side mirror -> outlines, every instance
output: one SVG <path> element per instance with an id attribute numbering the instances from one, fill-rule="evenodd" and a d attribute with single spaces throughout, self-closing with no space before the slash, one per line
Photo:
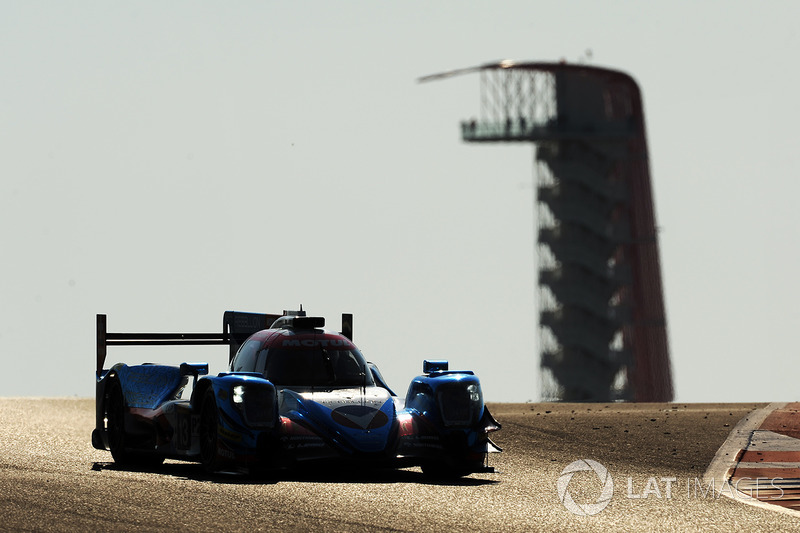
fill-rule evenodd
<path id="1" fill-rule="evenodd" d="M 397 396 L 388 385 L 384 379 L 378 368 L 375 364 L 371 362 L 367 362 L 367 365 L 376 384 L 380 387 L 385 389 L 389 392 L 391 396 Z"/>
<path id="2" fill-rule="evenodd" d="M 195 378 L 201 375 L 207 375 L 209 371 L 209 367 L 208 363 L 182 363 L 180 366 L 180 372 L 181 376 L 191 376 Z"/>
<path id="3" fill-rule="evenodd" d="M 447 371 L 449 368 L 449 362 L 446 360 L 423 360 L 423 374 L 429 374 L 433 372 Z"/>

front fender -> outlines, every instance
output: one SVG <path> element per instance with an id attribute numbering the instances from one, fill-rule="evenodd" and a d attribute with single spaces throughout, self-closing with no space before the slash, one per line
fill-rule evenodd
<path id="1" fill-rule="evenodd" d="M 261 430 L 273 428 L 279 422 L 277 395 L 275 386 L 261 375 L 252 373 L 226 373 L 213 377 L 204 377 L 199 380 L 191 399 L 192 407 L 198 413 L 202 407 L 202 402 L 207 390 L 212 389 L 221 421 L 228 429 L 237 432 L 243 432 L 251 434 L 253 430 Z"/>
<path id="2" fill-rule="evenodd" d="M 409 387 L 405 405 L 406 409 L 413 409 L 423 415 L 441 429 L 469 429 L 478 430 L 485 410 L 479 379 L 470 372 L 438 372 L 427 375 L 419 376 L 413 380 Z"/>

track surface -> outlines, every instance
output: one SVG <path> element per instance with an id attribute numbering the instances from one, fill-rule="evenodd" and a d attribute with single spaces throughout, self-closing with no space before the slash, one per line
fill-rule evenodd
<path id="1" fill-rule="evenodd" d="M 752 404 L 496 404 L 490 408 L 503 427 L 494 440 L 506 451 L 491 458 L 502 473 L 470 476 L 454 484 L 430 484 L 417 469 L 353 473 L 346 475 L 284 473 L 272 479 L 253 479 L 235 475 L 205 476 L 198 465 L 175 462 L 149 472 L 116 469 L 108 453 L 94 450 L 89 442 L 93 421 L 93 399 L 0 399 L 0 529 L 31 531 L 102 530 L 168 531 L 271 530 L 371 531 L 382 530 L 418 531 L 437 530 L 519 531 L 696 530 L 798 530 L 797 518 L 742 504 L 696 485 L 722 442 L 741 417 L 760 405 Z M 614 494 L 607 508 L 593 516 L 574 516 L 561 504 L 555 484 L 565 466 L 583 457 L 602 463 L 614 479 Z M 600 482 L 592 472 L 578 472 L 568 486 L 576 502 L 594 503 L 600 493 Z"/>

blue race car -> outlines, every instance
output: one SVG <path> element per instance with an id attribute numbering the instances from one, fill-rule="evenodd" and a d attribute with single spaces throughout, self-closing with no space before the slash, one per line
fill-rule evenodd
<path id="1" fill-rule="evenodd" d="M 94 448 L 110 450 L 115 462 L 125 465 L 158 465 L 166 458 L 200 462 L 209 471 L 274 469 L 317 461 L 388 467 L 421 466 L 424 473 L 438 477 L 458 477 L 478 472 L 494 472 L 488 465 L 488 454 L 501 451 L 488 437 L 488 433 L 501 429 L 484 404 L 480 383 L 472 371 L 449 371 L 447 361 L 423 361 L 423 374 L 412 381 L 405 399 L 399 399 L 386 384 L 377 367 L 366 360 L 352 341 L 352 315 L 343 315 L 342 334 L 323 330 L 325 318 L 308 316 L 302 310 L 275 315 L 226 311 L 221 334 L 107 333 L 106 315 L 97 315 L 96 427 L 91 436 Z M 208 363 L 184 363 L 179 366 L 145 364 L 130 366 L 120 363 L 104 370 L 107 347 L 111 345 L 229 345 L 229 371 L 208 377 Z M 181 397 L 190 380 L 193 384 L 190 399 Z"/>

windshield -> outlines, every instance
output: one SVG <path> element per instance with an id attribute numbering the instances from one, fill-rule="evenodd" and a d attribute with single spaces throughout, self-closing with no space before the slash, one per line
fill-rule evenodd
<path id="1" fill-rule="evenodd" d="M 318 345 L 310 347 L 305 346 L 269 348 L 264 374 L 267 379 L 277 385 L 312 386 L 373 386 L 372 374 L 367 370 L 365 360 L 359 351 L 353 348 L 326 347 Z"/>

